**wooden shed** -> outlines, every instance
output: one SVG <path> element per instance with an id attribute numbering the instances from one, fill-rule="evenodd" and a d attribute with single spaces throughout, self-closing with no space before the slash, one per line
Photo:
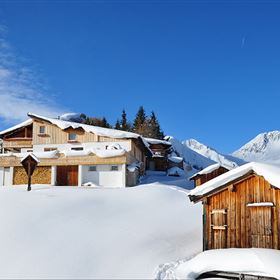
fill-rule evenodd
<path id="1" fill-rule="evenodd" d="M 280 249 L 280 168 L 275 166 L 257 163 L 248 163 L 225 173 L 197 187 L 190 192 L 189 197 L 191 201 L 196 202 L 202 201 L 203 205 L 203 250 L 225 248 L 252 248 L 250 247 L 263 248 Z"/>
<path id="2" fill-rule="evenodd" d="M 188 179 L 191 180 L 193 180 L 195 184 L 195 186 L 197 186 L 201 185 L 210 180 L 220 175 L 225 173 L 233 168 L 234 167 L 226 167 L 220 164 L 221 163 L 218 163 L 211 165 L 200 171 L 196 173 Z"/>

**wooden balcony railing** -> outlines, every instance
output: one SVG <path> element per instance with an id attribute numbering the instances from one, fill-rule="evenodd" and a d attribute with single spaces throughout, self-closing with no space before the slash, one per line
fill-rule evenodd
<path id="1" fill-rule="evenodd" d="M 3 148 L 31 148 L 32 146 L 32 138 L 10 138 L 6 139 L 3 139 Z"/>

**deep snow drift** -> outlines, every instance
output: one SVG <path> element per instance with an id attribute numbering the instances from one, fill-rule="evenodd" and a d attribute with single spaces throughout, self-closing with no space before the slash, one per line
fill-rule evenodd
<path id="1" fill-rule="evenodd" d="M 248 249 L 231 248 L 229 249 L 222 249 L 205 251 L 199 254 L 190 260 L 184 261 L 180 261 L 176 263 L 167 264 L 158 272 L 157 279 L 195 279 L 204 272 L 218 271 L 241 273 L 245 273 L 251 275 L 258 275 L 277 278 L 275 279 L 280 279 L 280 271 L 279 267 L 280 259 L 280 251 L 278 250 L 254 248 Z"/>
<path id="2" fill-rule="evenodd" d="M 117 189 L 108 189 L 65 187 L 47 187 L 37 186 L 29 193 L 22 187 L 4 187 L 0 189 L 0 278 L 128 278 L 154 278 L 157 268 L 160 264 L 192 256 L 201 250 L 202 241 L 201 232 L 201 205 L 192 205 L 187 196 L 188 191 L 177 187 L 171 182 L 165 184 L 155 183 L 131 188 Z"/>

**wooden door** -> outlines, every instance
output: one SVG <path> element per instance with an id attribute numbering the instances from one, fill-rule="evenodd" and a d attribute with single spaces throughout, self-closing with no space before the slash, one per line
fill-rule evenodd
<path id="1" fill-rule="evenodd" d="M 57 185 L 60 186 L 77 186 L 78 184 L 78 166 L 58 166 L 57 169 Z"/>
<path id="2" fill-rule="evenodd" d="M 213 209 L 211 212 L 211 228 L 212 248 L 210 249 L 217 249 L 226 248 L 227 240 L 227 214 L 226 209 Z"/>
<path id="3" fill-rule="evenodd" d="M 260 248 L 273 248 L 272 243 L 273 238 L 272 225 L 272 208 L 270 207 L 250 207 L 251 223 L 251 247 Z"/>

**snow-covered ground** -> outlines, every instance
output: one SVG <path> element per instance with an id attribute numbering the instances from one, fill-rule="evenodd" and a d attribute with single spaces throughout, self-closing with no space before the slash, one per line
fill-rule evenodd
<path id="1" fill-rule="evenodd" d="M 187 196 L 188 191 L 175 185 L 184 185 L 185 180 L 167 177 L 160 173 L 158 177 L 154 174 L 144 179 L 147 183 L 134 188 L 113 189 L 65 187 L 53 187 L 33 186 L 32 192 L 27 192 L 24 187 L 1 187 L 0 195 L 0 278 L 123 278 L 154 278 L 158 265 L 192 256 L 201 251 L 202 240 L 201 219 L 202 210 L 199 204 L 195 205 L 191 204 Z"/>

